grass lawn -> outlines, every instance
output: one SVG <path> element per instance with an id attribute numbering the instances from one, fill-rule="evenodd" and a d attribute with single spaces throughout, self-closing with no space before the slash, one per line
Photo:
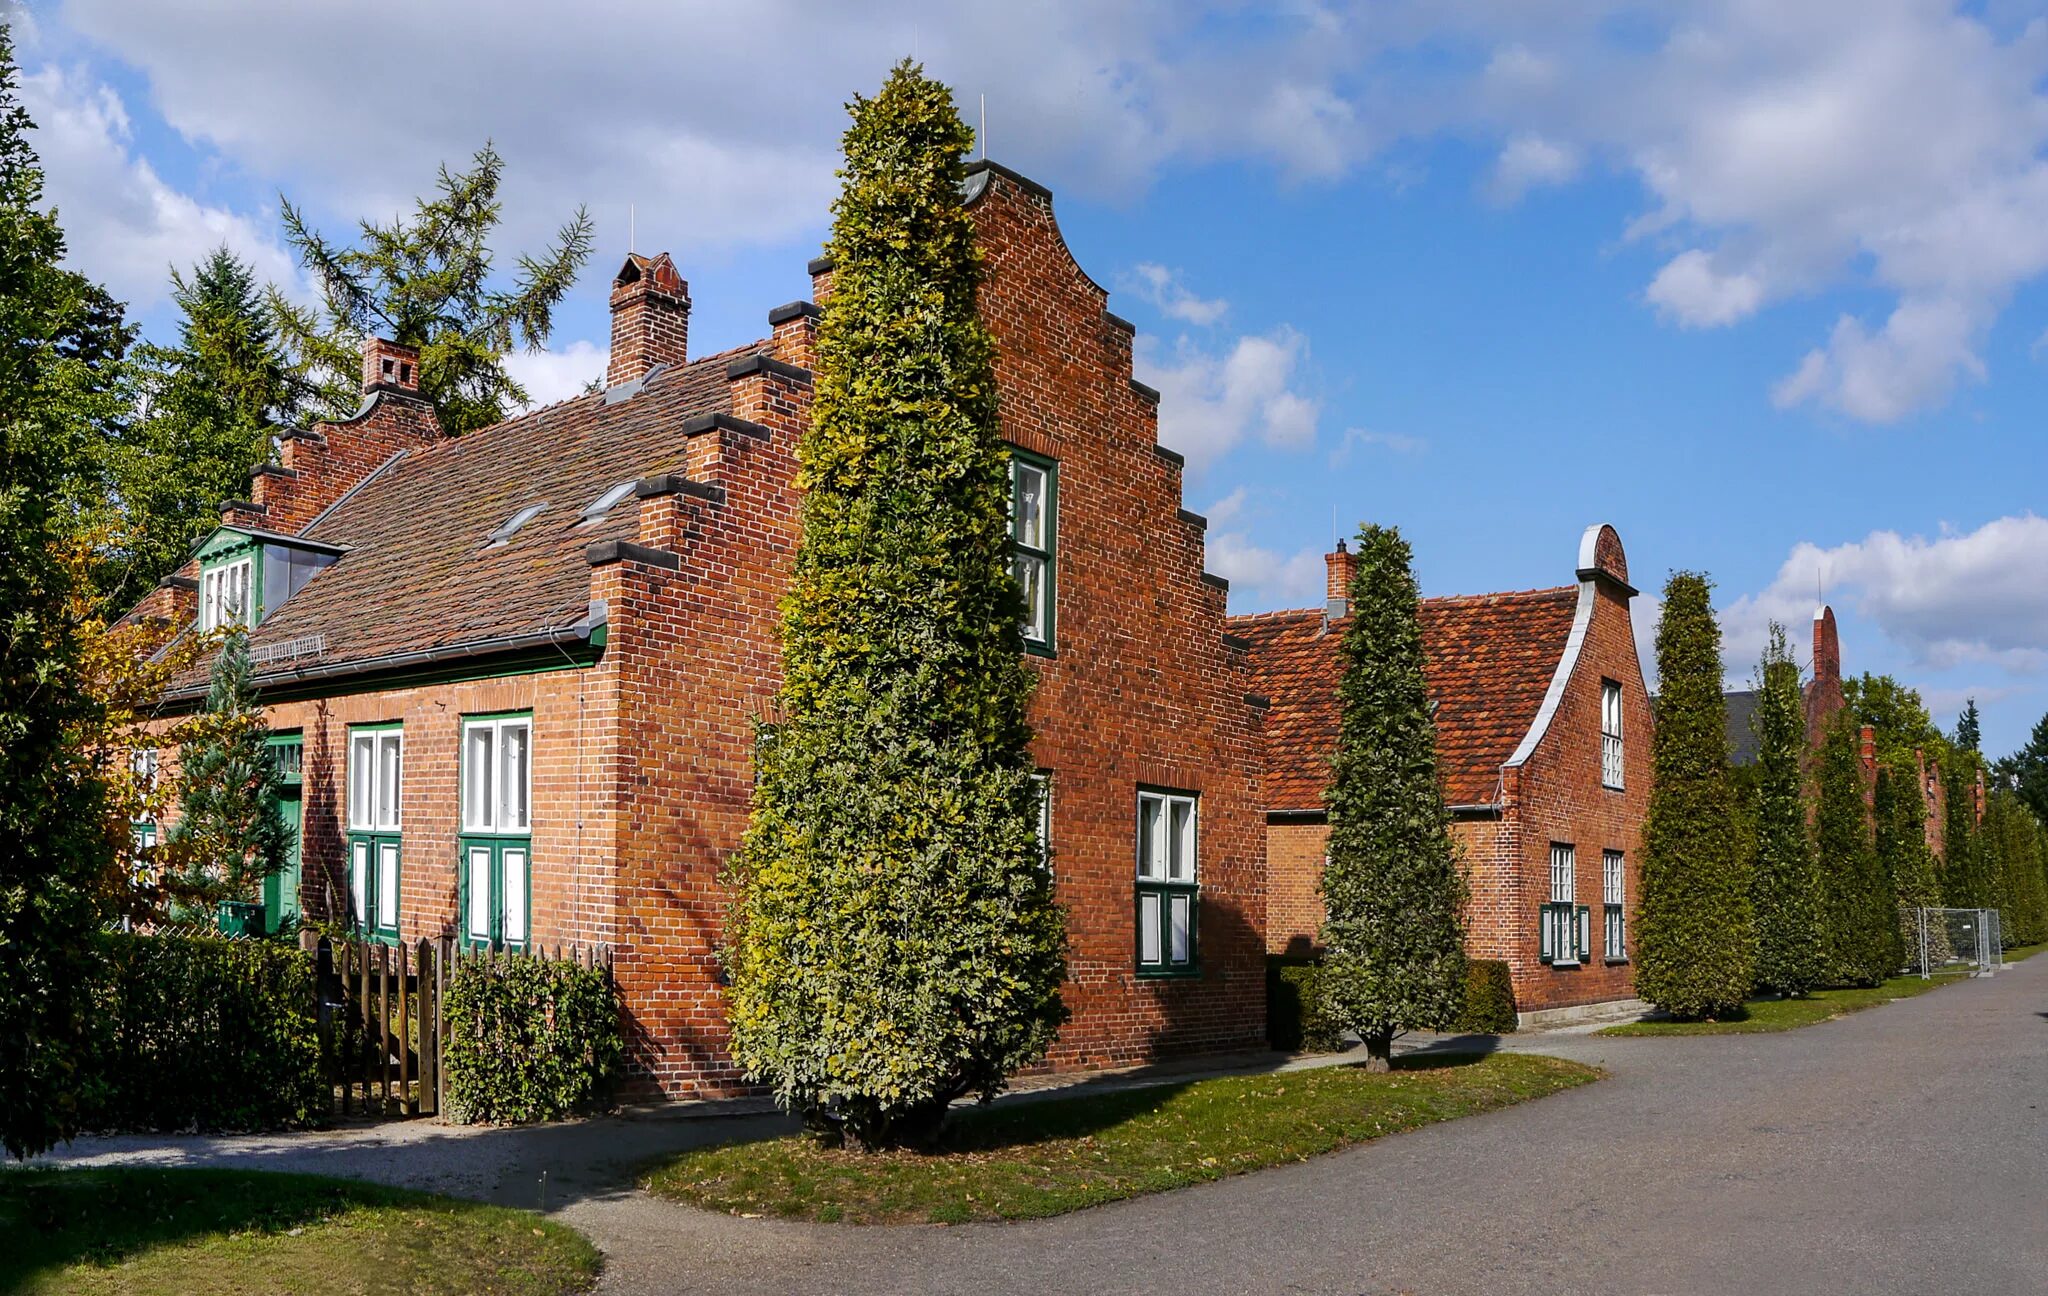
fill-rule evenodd
<path id="1" fill-rule="evenodd" d="M 529 1213 L 358 1183 L 309 1176 L 201 1169 L 0 1169 L 0 1293 L 356 1293 L 363 1292 L 555 1294 L 585 1291 L 595 1282 L 601 1261 L 595 1249 L 577 1232 Z"/>
<path id="2" fill-rule="evenodd" d="M 940 1156 L 903 1152 L 872 1154 L 822 1148 L 800 1136 L 711 1147 L 663 1161 L 644 1178 L 644 1187 L 667 1198 L 730 1213 L 853 1223 L 958 1222 L 1047 1216 L 1295 1161 L 1422 1125 L 1494 1109 L 1588 1083 L 1603 1074 L 1595 1068 L 1532 1054 L 1398 1059 L 1392 1074 L 1372 1075 L 1354 1067 L 1330 1067 L 1251 1077 L 1231 1077 L 1096 1094 L 955 1109 Z"/>
<path id="3" fill-rule="evenodd" d="M 1799 1028 L 1925 992 L 1965 978 L 1961 973 L 1944 973 L 1926 981 L 1915 975 L 1895 976 L 1878 987 L 1821 990 L 1799 999 L 1764 998 L 1747 1001 L 1739 1015 L 1717 1020 L 1695 1021 L 1643 1021 L 1607 1027 L 1596 1033 L 1613 1036 L 1657 1036 L 1776 1032 Z"/>
<path id="4" fill-rule="evenodd" d="M 2014 948 L 2005 951 L 2003 955 L 2004 961 L 2009 963 L 2027 959 L 2048 949 L 2048 943 L 2038 943 L 2032 945 Z"/>

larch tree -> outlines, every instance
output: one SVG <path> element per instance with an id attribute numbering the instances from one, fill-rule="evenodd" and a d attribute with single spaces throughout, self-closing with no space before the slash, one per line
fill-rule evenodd
<path id="1" fill-rule="evenodd" d="M 552 334 L 554 311 L 567 294 L 592 247 L 593 225 L 580 207 L 539 255 L 522 255 L 512 281 L 500 283 L 489 241 L 500 221 L 503 160 L 488 142 L 463 173 L 440 168 L 436 196 L 417 201 L 411 219 L 360 223 L 357 246 L 339 246 L 309 227 L 301 210 L 281 198 L 286 236 L 323 296 L 320 309 L 303 308 L 273 290 L 268 301 L 293 364 L 315 382 L 317 401 L 333 417 L 347 417 L 360 401 L 360 344 L 371 335 L 418 348 L 420 394 L 433 403 L 442 427 L 455 435 L 498 422 L 529 399 L 503 362 L 516 345 L 538 350 Z"/>
<path id="2" fill-rule="evenodd" d="M 86 739 L 100 724 L 103 706 L 87 685 L 89 647 L 77 614 L 90 595 L 74 546 L 93 498 L 99 435 L 120 411 L 100 369 L 125 347 L 125 329 L 102 289 L 61 266 L 66 246 L 56 218 L 44 205 L 42 168 L 28 136 L 34 125 L 18 99 L 11 27 L 0 21 L 0 1042 L 0 1146 L 17 1158 L 39 1153 L 76 1132 L 101 908 L 99 887 L 115 854 L 106 788 Z"/>
<path id="3" fill-rule="evenodd" d="M 1789 648 L 1784 627 L 1773 620 L 1758 672 L 1760 693 L 1752 723 L 1758 746 L 1754 800 L 1755 843 L 1751 889 L 1757 940 L 1755 979 L 1757 986 L 1791 997 L 1803 994 L 1822 979 L 1824 956 L 1818 882 L 1812 841 L 1808 834 L 1804 768 L 1806 727 L 1798 666 Z"/>
<path id="4" fill-rule="evenodd" d="M 1013 1072 L 1044 1057 L 1064 1016 L 1065 924 L 1040 854 L 1027 707 L 1032 678 L 1023 660 L 1023 601 L 1011 569 L 1010 460 L 998 427 L 993 343 L 976 307 L 984 264 L 960 191 L 970 138 L 948 89 L 906 61 L 873 98 L 855 98 L 828 250 L 836 277 L 819 326 L 813 422 L 799 444 L 802 536 L 781 620 L 784 673 L 774 723 L 759 728 L 753 817 L 730 873 L 736 895 L 725 947 L 734 1056 L 821 1136 L 867 1149 L 935 1143 L 948 1105 L 961 1096 L 993 1097 Z"/>
<path id="5" fill-rule="evenodd" d="M 1729 782 L 1719 629 L 1712 610 L 1710 581 L 1701 573 L 1675 572 L 1667 584 L 1656 646 L 1661 691 L 1653 743 L 1654 784 L 1645 828 L 1635 985 L 1640 996 L 1677 1018 L 1690 1019 L 1725 1016 L 1739 1008 L 1752 986 L 1755 951 L 1753 911 Z"/>
<path id="6" fill-rule="evenodd" d="M 1814 768 L 1814 842 L 1821 900 L 1825 977 L 1830 983 L 1866 986 L 1879 985 L 1898 965 L 1899 931 L 1895 898 L 1888 874 L 1876 853 L 1860 749 L 1859 728 L 1853 713 L 1845 709 L 1837 713 L 1825 732 Z"/>
<path id="7" fill-rule="evenodd" d="M 1330 831 L 1320 889 L 1327 915 L 1321 932 L 1326 953 L 1319 985 L 1324 1007 L 1336 1022 L 1358 1032 L 1366 1047 L 1370 1071 L 1389 1069 L 1392 1041 L 1403 1028 L 1444 1029 L 1459 1014 L 1465 981 L 1462 917 L 1465 895 L 1440 780 L 1410 549 L 1395 528 L 1362 526 L 1348 594 L 1351 612 L 1340 643 L 1339 734 L 1326 801 Z"/>

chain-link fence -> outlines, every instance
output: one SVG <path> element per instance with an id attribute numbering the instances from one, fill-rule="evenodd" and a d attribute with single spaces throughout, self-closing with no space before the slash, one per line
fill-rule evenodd
<path id="1" fill-rule="evenodd" d="M 1967 970 L 1971 975 L 1991 975 L 2003 964 L 2000 910 L 1921 907 L 1902 907 L 1900 913 L 1902 943 L 1907 955 L 1907 970 L 1927 979 L 1939 971 Z"/>

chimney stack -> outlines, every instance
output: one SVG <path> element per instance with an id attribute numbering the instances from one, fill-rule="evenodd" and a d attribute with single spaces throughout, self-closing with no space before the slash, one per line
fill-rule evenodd
<path id="1" fill-rule="evenodd" d="M 679 365 L 685 363 L 690 301 L 687 286 L 667 252 L 648 258 L 635 253 L 628 256 L 615 279 L 610 299 L 612 322 L 610 350 L 606 382 L 608 387 L 641 379 L 658 364 Z"/>
<path id="2" fill-rule="evenodd" d="M 1348 552 L 1345 540 L 1339 539 L 1335 551 L 1326 555 L 1326 617 L 1331 620 L 1340 619 L 1349 613 L 1349 592 L 1356 567 L 1356 556 Z"/>
<path id="3" fill-rule="evenodd" d="M 372 336 L 365 339 L 362 349 L 362 392 L 367 396 L 379 391 L 389 391 L 415 396 L 419 394 L 419 353 L 417 348 Z"/>

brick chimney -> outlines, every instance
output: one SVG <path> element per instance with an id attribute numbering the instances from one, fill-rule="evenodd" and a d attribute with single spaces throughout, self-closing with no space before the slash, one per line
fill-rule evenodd
<path id="1" fill-rule="evenodd" d="M 1356 556 L 1349 552 L 1345 540 L 1339 539 L 1335 551 L 1326 555 L 1326 596 L 1325 615 L 1333 621 L 1349 614 L 1349 592 L 1356 567 Z"/>
<path id="2" fill-rule="evenodd" d="M 367 397 L 381 390 L 417 397 L 419 390 L 419 352 L 415 347 L 375 337 L 365 339 L 362 351 L 362 392 Z"/>
<path id="3" fill-rule="evenodd" d="M 687 286 L 667 252 L 650 258 L 630 253 L 615 279 L 610 299 L 612 318 L 610 350 L 606 381 L 608 387 L 641 379 L 657 364 L 680 365 L 686 361 L 690 301 Z"/>
<path id="4" fill-rule="evenodd" d="M 1812 632 L 1812 674 L 1816 683 L 1839 692 L 1841 680 L 1841 656 L 1836 620 L 1830 606 L 1823 605 L 1815 611 Z"/>
<path id="5" fill-rule="evenodd" d="M 317 423 L 310 429 L 278 429 L 279 456 L 276 463 L 261 464 L 252 472 L 250 509 L 258 516 L 253 524 L 295 535 L 335 501 L 401 451 L 415 451 L 440 439 L 443 435 L 432 403 L 420 394 L 419 351 L 414 347 L 373 337 L 362 343 L 362 408 L 348 420 Z"/>

